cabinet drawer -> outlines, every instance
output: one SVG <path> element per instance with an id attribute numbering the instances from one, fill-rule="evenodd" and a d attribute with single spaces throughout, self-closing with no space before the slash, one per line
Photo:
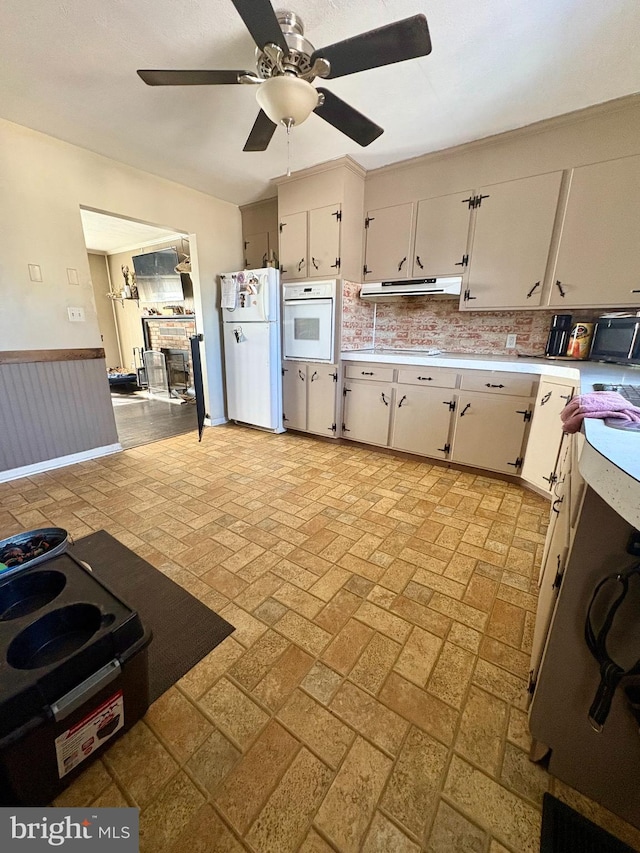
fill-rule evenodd
<path id="1" fill-rule="evenodd" d="M 345 375 L 346 379 L 358 379 L 393 382 L 394 377 L 394 367 L 383 367 L 376 365 L 359 364 L 346 366 Z"/>
<path id="2" fill-rule="evenodd" d="M 418 385 L 429 387 L 456 388 L 458 374 L 454 371 L 439 368 L 423 367 L 413 367 L 411 368 L 402 368 L 398 370 L 398 382 L 403 384 Z"/>
<path id="3" fill-rule="evenodd" d="M 462 374 L 460 389 L 471 391 L 479 391 L 527 397 L 532 396 L 537 377 L 526 374 L 486 371 L 469 371 Z"/>

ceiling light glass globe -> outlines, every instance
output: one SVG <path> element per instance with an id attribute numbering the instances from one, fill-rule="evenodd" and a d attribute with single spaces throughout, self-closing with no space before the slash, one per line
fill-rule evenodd
<path id="1" fill-rule="evenodd" d="M 259 105 L 269 118 L 276 124 L 289 123 L 298 125 L 305 121 L 318 104 L 318 92 L 311 84 L 304 80 L 291 76 L 286 75 L 269 78 L 257 87 L 256 98 Z"/>

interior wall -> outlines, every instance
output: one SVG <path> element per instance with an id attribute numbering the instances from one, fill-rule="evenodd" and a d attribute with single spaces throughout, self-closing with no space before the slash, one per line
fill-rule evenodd
<path id="1" fill-rule="evenodd" d="M 108 295 L 110 288 L 106 257 L 100 254 L 88 252 L 89 266 L 100 334 L 103 347 L 105 351 L 105 359 L 107 367 L 115 367 L 120 366 L 121 360 L 118 342 L 118 338 L 114 316 L 114 307 L 113 302 Z"/>
<path id="2" fill-rule="evenodd" d="M 195 306 L 198 328 L 203 332 L 205 352 L 205 390 L 207 411 L 215 422 L 225 417 L 221 358 L 218 272 L 242 267 L 241 217 L 238 207 L 205 194 L 133 168 L 5 120 L 0 120 L 0 228 L 4 247 L 0 257 L 0 296 L 4 308 L 0 316 L 0 338 L 4 350 L 100 347 L 101 339 L 80 215 L 82 206 L 188 233 L 192 247 L 197 240 L 197 268 L 193 277 Z M 74 306 L 84 308 L 85 322 L 69 322 L 66 308 Z M 29 276 L 28 264 L 40 265 L 43 282 L 33 282 Z M 79 284 L 68 284 L 68 280 L 76 274 Z"/>

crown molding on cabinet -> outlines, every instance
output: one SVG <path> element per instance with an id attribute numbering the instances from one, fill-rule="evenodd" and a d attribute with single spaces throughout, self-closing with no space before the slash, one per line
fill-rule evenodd
<path id="1" fill-rule="evenodd" d="M 620 111 L 633 106 L 640 106 L 640 93 L 630 95 L 594 105 L 507 131 L 451 147 L 428 153 L 412 158 L 392 163 L 366 172 L 367 177 L 393 172 L 407 168 L 412 168 L 419 164 L 431 162 L 450 157 L 455 154 L 471 151 L 475 149 L 497 145 L 516 139 L 536 135 L 555 128 L 578 123 L 600 116 Z"/>
<path id="2" fill-rule="evenodd" d="M 345 155 L 339 158 L 321 163 L 293 173 L 289 176 L 284 175 L 272 179 L 274 184 L 277 186 L 293 181 L 305 178 L 338 168 L 346 168 L 361 178 L 366 178 L 367 172 L 365 169 L 348 155 Z"/>

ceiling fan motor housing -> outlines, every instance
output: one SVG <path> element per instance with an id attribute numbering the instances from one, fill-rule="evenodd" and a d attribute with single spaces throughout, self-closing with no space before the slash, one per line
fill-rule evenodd
<path id="1" fill-rule="evenodd" d="M 289 50 L 282 62 L 284 72 L 310 80 L 314 78 L 309 76 L 311 68 L 311 57 L 315 49 L 313 45 L 304 36 L 304 25 L 302 19 L 293 12 L 286 10 L 276 10 L 276 16 Z M 256 62 L 258 75 L 264 79 L 280 75 L 281 73 L 274 61 L 261 50 L 256 48 Z"/>

